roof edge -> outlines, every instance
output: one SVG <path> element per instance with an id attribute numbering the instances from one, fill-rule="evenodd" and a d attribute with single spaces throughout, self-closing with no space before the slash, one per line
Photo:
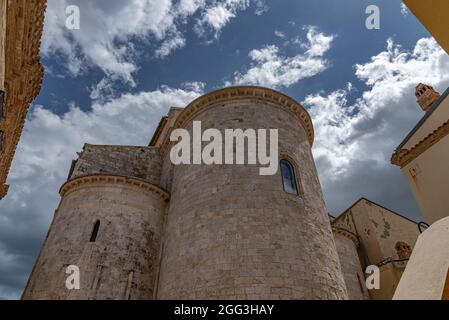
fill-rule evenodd
<path id="1" fill-rule="evenodd" d="M 396 215 L 415 224 L 419 224 L 420 223 L 399 213 L 382 205 L 378 203 L 368 199 L 365 197 L 361 197 L 356 201 L 349 207 L 336 217 L 333 223 L 340 219 L 342 217 L 349 211 L 354 207 L 360 202 L 363 200 L 364 200 L 373 204 Z"/>
<path id="2" fill-rule="evenodd" d="M 419 129 L 426 121 L 431 115 L 441 104 L 449 95 L 449 87 L 448 87 L 443 94 L 439 97 L 437 101 L 435 101 L 428 111 L 425 114 L 415 126 L 408 134 L 401 143 L 397 146 L 396 150 L 400 150 L 410 139 Z"/>

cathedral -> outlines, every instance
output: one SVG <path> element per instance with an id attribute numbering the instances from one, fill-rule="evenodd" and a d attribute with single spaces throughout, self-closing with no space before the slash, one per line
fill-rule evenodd
<path id="1" fill-rule="evenodd" d="M 242 86 L 222 89 L 200 97 L 184 108 L 171 108 L 167 116 L 162 118 L 148 146 L 86 145 L 72 164 L 67 180 L 60 188 L 60 202 L 21 299 L 98 300 L 220 299 L 343 299 L 360 300 L 416 299 L 449 300 L 449 236 L 449 228 L 447 186 L 449 182 L 449 88 L 441 95 L 431 86 L 421 83 L 416 88 L 416 99 L 425 114 L 395 150 L 390 162 L 401 168 L 425 218 L 431 225 L 416 222 L 366 198 L 361 198 L 336 217 L 328 214 L 311 150 L 314 140 L 314 128 L 309 114 L 300 104 L 284 94 L 267 88 Z M 30 104 L 40 91 L 44 70 L 39 56 L 47 0 L 0 0 L 0 200 L 8 194 L 7 178 Z M 260 175 L 258 165 L 238 165 L 174 164 L 169 157 L 173 144 L 170 138 L 174 130 L 182 129 L 194 135 L 194 121 L 200 121 L 205 129 L 279 129 L 278 171 L 273 175 Z M 442 1 L 429 6 L 419 0 L 403 1 L 448 53 L 447 19 L 439 13 L 447 11 L 448 2 Z M 67 287 L 67 281 L 74 266 L 80 272 L 79 288 Z M 368 285 L 372 276 L 378 277 L 378 285 Z"/>
<path id="2" fill-rule="evenodd" d="M 77 160 L 73 161 L 67 181 L 60 189 L 61 200 L 22 297 L 26 299 L 148 299 L 391 299 L 420 232 L 419 224 L 363 197 L 336 218 L 328 215 L 311 149 L 314 139 L 313 123 L 305 108 L 288 96 L 268 88 L 241 86 L 222 89 L 199 97 L 184 108 L 171 108 L 167 116 L 161 119 L 149 146 L 85 145 Z M 184 129 L 192 133 L 193 121 L 200 121 L 205 129 L 258 129 L 279 128 L 279 169 L 275 175 L 259 175 L 259 166 L 251 164 L 240 165 L 172 164 L 169 151 L 173 145 L 170 136 L 174 129 Z M 70 291 L 66 286 L 68 266 L 78 266 L 80 274 L 80 287 Z M 365 269 L 369 266 L 376 266 L 380 280 L 380 287 L 367 289 Z"/>

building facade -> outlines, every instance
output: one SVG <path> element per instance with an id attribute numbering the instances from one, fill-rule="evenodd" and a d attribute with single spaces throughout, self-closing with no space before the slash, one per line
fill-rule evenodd
<path id="1" fill-rule="evenodd" d="M 334 230 L 341 230 L 352 235 L 358 241 L 354 241 L 359 265 L 357 275 L 354 267 L 350 268 L 351 272 L 344 274 L 350 298 L 356 298 L 360 294 L 374 300 L 388 300 L 392 299 L 420 233 L 417 223 L 395 212 L 365 198 L 357 200 L 353 205 L 331 222 Z M 380 274 L 380 288 L 367 291 L 365 284 L 365 274 L 359 270 L 365 270 L 369 266 L 378 266 Z M 342 269 L 347 270 L 346 264 L 353 262 L 339 251 Z"/>
<path id="2" fill-rule="evenodd" d="M 0 0 L 0 200 L 7 194 L 8 186 L 6 182 L 8 174 L 22 131 L 29 105 L 39 93 L 43 75 L 43 68 L 40 62 L 39 52 L 46 5 L 46 0 L 18 0 L 12 1 Z"/>
<path id="3" fill-rule="evenodd" d="M 449 133 L 449 89 L 441 95 L 428 85 L 420 84 L 416 88 L 416 95 L 418 103 L 425 113 L 423 117 L 398 147 L 392 157 L 391 162 L 400 167 L 407 179 L 410 187 L 425 219 L 431 224 L 449 215 L 449 200 L 447 189 L 449 182 Z"/>
<path id="4" fill-rule="evenodd" d="M 85 145 L 77 160 L 73 162 L 67 182 L 60 189 L 61 200 L 23 295 L 23 299 L 356 299 L 391 299 L 419 232 L 417 224 L 394 212 L 362 198 L 336 219 L 329 220 L 311 150 L 313 139 L 313 126 L 307 111 L 292 99 L 274 90 L 258 87 L 231 87 L 207 94 L 190 103 L 186 108 L 171 108 L 168 115 L 162 119 L 148 147 L 140 146 Z M 256 129 L 279 128 L 279 171 L 273 176 L 259 176 L 259 165 L 173 165 L 170 157 L 171 143 L 170 136 L 174 129 L 184 128 L 192 135 L 193 121 L 201 121 L 202 129 Z M 379 266 L 381 274 L 381 289 L 367 291 L 364 270 L 369 265 Z M 81 277 L 80 290 L 67 290 L 65 283 L 67 266 L 78 266 Z"/>
<path id="5" fill-rule="evenodd" d="M 394 300 L 449 300 L 449 253 L 447 249 L 449 246 L 449 216 L 434 223 L 424 232 L 419 237 L 409 262 L 402 277 L 394 296 Z"/>
<path id="6" fill-rule="evenodd" d="M 68 181 L 61 187 L 61 201 L 23 296 L 24 299 L 296 299 L 348 299 L 347 292 L 333 235 L 311 151 L 313 140 L 313 126 L 307 111 L 291 98 L 273 90 L 257 87 L 233 87 L 210 93 L 195 100 L 184 109 L 174 108 L 161 122 L 149 147 L 111 146 L 86 146 L 73 166 Z M 203 129 L 214 128 L 220 130 L 246 128 L 262 129 L 279 128 L 279 149 L 281 163 L 291 172 L 287 177 L 281 169 L 274 176 L 260 176 L 258 165 L 173 165 L 170 159 L 170 131 L 181 127 L 192 133 L 192 121 L 201 121 Z M 65 286 L 67 265 L 77 265 L 81 273 L 81 289 L 69 291 Z"/>
<path id="7" fill-rule="evenodd" d="M 441 95 L 428 85 L 420 84 L 416 87 L 416 95 L 418 103 L 425 113 L 423 117 L 396 150 L 392 157 L 392 163 L 400 166 L 407 179 L 423 215 L 430 225 L 428 229 L 420 235 L 404 274 L 394 295 L 394 299 L 400 300 L 407 299 L 442 300 L 449 300 L 449 253 L 447 249 L 449 238 L 449 199 L 448 195 L 449 175 L 449 88 Z"/>

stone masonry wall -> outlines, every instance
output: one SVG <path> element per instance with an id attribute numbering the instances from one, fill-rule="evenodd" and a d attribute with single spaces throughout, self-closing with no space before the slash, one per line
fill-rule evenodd
<path id="1" fill-rule="evenodd" d="M 61 201 L 24 293 L 23 299 L 295 299 L 348 299 L 348 294 L 311 150 L 313 131 L 308 115 L 288 97 L 265 88 L 240 87 L 210 94 L 193 109 L 192 105 L 179 115 L 186 129 L 192 131 L 192 119 L 202 121 L 203 131 L 209 128 L 226 129 L 279 129 L 279 146 L 280 156 L 290 161 L 295 167 L 299 194 L 284 193 L 280 169 L 274 176 L 259 176 L 259 165 L 171 165 L 163 136 L 156 147 L 106 146 L 86 145 L 75 165 L 67 183 L 61 189 Z M 78 265 L 81 272 L 81 290 L 71 292 L 65 288 L 65 270 L 68 265 Z M 100 221 L 100 229 L 95 243 L 89 241 L 95 221 Z M 165 153 L 163 163 L 160 153 Z"/>
<path id="2" fill-rule="evenodd" d="M 76 163 L 73 173 L 71 174 L 71 178 L 75 178 L 80 176 L 99 173 L 104 174 L 112 174 L 133 177 L 145 180 L 159 186 L 161 171 L 161 161 L 159 153 L 159 148 L 135 146 L 118 146 L 92 145 L 86 144 Z"/>
<path id="3" fill-rule="evenodd" d="M 165 159 L 162 181 L 169 181 L 171 178 L 163 175 L 172 175 L 171 199 L 167 220 L 157 299 L 164 299 L 241 299 L 346 299 L 347 294 L 334 241 L 314 163 L 306 133 L 297 118 L 277 105 L 256 99 L 238 99 L 204 107 L 204 111 L 196 115 L 193 120 L 202 120 L 203 131 L 208 128 L 226 129 L 230 128 L 279 129 L 280 152 L 287 155 L 297 168 L 297 177 L 303 188 L 302 196 L 284 193 L 280 172 L 273 176 L 260 176 L 258 166 L 240 165 L 181 165 L 170 168 Z M 191 131 L 191 121 L 186 128 Z"/>
<path id="4" fill-rule="evenodd" d="M 63 197 L 54 218 L 50 230 L 22 298 L 25 299 L 152 299 L 155 281 L 157 277 L 161 234 L 161 225 L 166 203 L 164 193 L 158 194 L 150 190 L 151 186 L 136 180 L 125 178 L 91 176 L 73 180 L 71 189 Z M 68 265 L 77 265 L 80 269 L 81 289 L 69 291 L 64 285 L 68 276 L 65 272 Z M 96 242 L 89 242 L 96 221 L 101 221 Z"/>
<path id="5" fill-rule="evenodd" d="M 335 237 L 335 241 L 341 264 L 342 270 L 348 293 L 349 299 L 354 300 L 364 300 L 369 299 L 369 294 L 365 284 L 365 279 L 360 262 L 360 260 L 353 240 L 339 233 L 334 233 Z"/>

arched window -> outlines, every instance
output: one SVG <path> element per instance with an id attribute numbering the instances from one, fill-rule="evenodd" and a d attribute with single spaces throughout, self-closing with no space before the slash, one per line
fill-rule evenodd
<path id="1" fill-rule="evenodd" d="M 290 162 L 284 159 L 280 161 L 281 171 L 283 184 L 283 188 L 285 192 L 294 194 L 298 194 L 298 191 L 296 179 L 294 168 Z"/>
<path id="2" fill-rule="evenodd" d="M 97 220 L 94 225 L 91 235 L 90 242 L 95 242 L 97 238 L 98 233 L 100 225 L 100 221 L 98 220 Z"/>

